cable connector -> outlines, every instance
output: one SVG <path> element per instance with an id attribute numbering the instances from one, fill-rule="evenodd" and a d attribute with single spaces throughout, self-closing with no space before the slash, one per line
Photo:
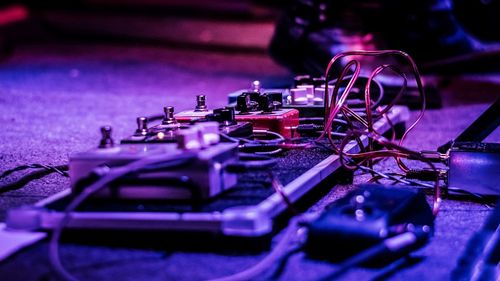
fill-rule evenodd
<path id="1" fill-rule="evenodd" d="M 406 173 L 405 178 L 409 179 L 413 179 L 425 181 L 435 181 L 437 177 L 439 179 L 444 179 L 446 176 L 447 172 L 444 170 L 433 170 L 423 169 L 421 170 L 410 170 Z"/>
<path id="2" fill-rule="evenodd" d="M 441 153 L 437 151 L 433 151 L 423 150 L 424 151 L 420 151 L 419 154 L 421 157 L 426 159 L 432 162 L 440 162 L 445 163 L 447 160 L 449 155 Z"/>
<path id="3" fill-rule="evenodd" d="M 324 127 L 321 125 L 314 124 L 310 123 L 312 124 L 301 124 L 297 126 L 297 132 L 301 134 L 306 134 L 317 133 L 318 131 L 322 131 Z"/>

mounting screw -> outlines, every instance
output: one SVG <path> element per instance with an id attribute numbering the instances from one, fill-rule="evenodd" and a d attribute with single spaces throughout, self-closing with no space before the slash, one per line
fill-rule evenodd
<path id="1" fill-rule="evenodd" d="M 208 111 L 208 107 L 206 105 L 206 96 L 204 95 L 197 95 L 196 98 L 197 104 L 194 111 L 199 112 Z"/>
<path id="2" fill-rule="evenodd" d="M 101 127 L 101 139 L 98 148 L 110 148 L 114 146 L 114 142 L 111 136 L 112 128 L 111 126 L 105 126 Z"/>

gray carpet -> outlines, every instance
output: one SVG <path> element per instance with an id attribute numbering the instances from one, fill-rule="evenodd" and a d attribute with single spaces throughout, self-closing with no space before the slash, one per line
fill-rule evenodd
<path id="1" fill-rule="evenodd" d="M 252 80 L 259 79 L 269 87 L 289 83 L 290 76 L 288 72 L 275 64 L 267 56 L 217 53 L 105 45 L 37 45 L 18 48 L 12 57 L 0 63 L 0 121 L 2 125 L 0 136 L 0 171 L 23 164 L 32 163 L 55 164 L 65 163 L 71 153 L 86 150 L 95 146 L 99 139 L 98 127 L 104 124 L 113 125 L 116 140 L 126 136 L 135 128 L 135 116 L 161 113 L 163 106 L 172 105 L 178 109 L 191 109 L 195 94 L 206 93 L 210 107 L 223 106 L 226 102 L 226 94 L 234 90 L 247 87 Z M 246 254 L 235 249 L 226 253 L 172 251 L 164 248 L 143 249 L 89 245 L 68 242 L 64 244 L 61 251 L 62 259 L 69 270 L 83 280 L 201 280 L 237 272 L 259 261 L 266 253 Z M 415 149 L 433 149 L 455 136 L 486 108 L 500 93 L 499 76 L 470 76 L 462 77 L 429 78 L 427 82 L 441 86 L 445 105 L 443 109 L 428 111 L 421 123 L 408 140 L 407 145 Z M 481 203 L 458 200 L 444 200 L 436 225 L 436 234 L 429 245 L 414 254 L 422 259 L 415 264 L 403 267 L 396 272 L 385 271 L 387 280 L 447 280 L 470 236 L 479 229 L 490 209 Z M 0 280 L 55 280 L 48 261 L 46 242 L 41 242 L 0 263 Z M 21 190 L 9 192 L 0 196 L 0 220 L 5 219 L 5 210 L 34 202 L 67 188 L 68 180 L 54 175 L 31 183 Z M 279 280 L 315 280 L 330 273 L 336 267 L 330 263 L 312 260 L 300 253 L 291 257 Z M 383 270 L 358 268 L 350 271 L 341 280 L 360 280 L 373 279 L 382 274 Z M 352 186 L 337 186 L 312 209 L 317 209 L 351 190 Z M 381 171 L 395 171 L 394 163 L 388 160 L 377 165 Z M 364 181 L 369 177 L 361 175 L 355 178 L 356 184 Z M 498 129 L 489 141 L 500 141 Z"/>

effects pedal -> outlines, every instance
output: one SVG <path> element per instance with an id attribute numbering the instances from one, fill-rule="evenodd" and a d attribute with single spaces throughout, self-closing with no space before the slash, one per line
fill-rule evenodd
<path id="1" fill-rule="evenodd" d="M 174 115 L 175 120 L 182 124 L 195 124 L 210 121 L 214 121 L 220 123 L 220 132 L 231 137 L 248 137 L 252 135 L 253 131 L 253 127 L 251 123 L 247 122 L 236 122 L 238 121 L 235 117 L 235 111 L 233 107 L 218 108 L 213 110 L 209 110 L 206 104 L 206 95 L 196 95 L 196 105 L 194 109 L 180 112 Z"/>
<path id="2" fill-rule="evenodd" d="M 289 94 L 284 106 L 286 108 L 294 108 L 300 111 L 302 117 L 321 117 L 325 115 L 324 108 L 326 85 L 326 81 L 324 77 L 312 77 L 308 75 L 299 75 L 294 78 L 293 88 L 289 89 Z M 364 109 L 365 104 L 364 99 L 365 86 L 368 81 L 367 77 L 358 77 L 350 92 L 348 99 L 344 102 L 352 108 L 358 107 Z M 375 81 L 371 84 L 370 88 L 372 95 L 380 97 L 383 90 L 381 84 Z M 333 97 L 334 81 L 329 81 L 328 88 L 328 101 L 331 101 Z M 339 93 L 343 92 L 349 81 L 347 78 L 340 83 Z"/>
<path id="3" fill-rule="evenodd" d="M 270 92 L 260 93 L 257 88 L 255 91 L 242 92 L 237 98 L 235 108 L 237 112 L 235 119 L 240 122 L 248 122 L 252 123 L 255 130 L 267 130 L 278 133 L 287 138 L 293 137 L 292 132 L 292 128 L 298 127 L 299 121 L 299 110 L 288 108 L 282 108 L 283 97 L 281 92 Z"/>
<path id="4" fill-rule="evenodd" d="M 266 89 L 262 88 L 260 82 L 254 81 L 249 90 L 239 90 L 228 95 L 229 104 L 236 104 L 239 96 L 244 93 L 249 92 L 256 92 L 277 95 L 281 95 L 281 103 L 283 109 L 295 109 L 299 111 L 299 116 L 302 118 L 324 117 L 324 103 L 326 87 L 326 82 L 324 77 L 312 77 L 308 75 L 299 75 L 294 78 L 294 81 L 290 88 L 284 89 Z M 369 78 L 363 77 L 358 77 L 346 102 L 351 107 L 357 107 L 364 108 L 364 88 Z M 380 96 L 383 91 L 383 85 L 375 81 L 370 85 L 371 93 L 376 96 Z M 329 100 L 331 100 L 335 81 L 330 81 L 328 88 Z M 345 88 L 349 81 L 346 76 L 346 80 L 342 81 L 339 92 L 342 92 Z"/>
<path id="5" fill-rule="evenodd" d="M 194 159 L 175 167 L 150 170 L 139 173 L 122 181 L 116 182 L 95 194 L 95 197 L 118 199 L 152 199 L 156 200 L 175 199 L 189 199 L 194 198 L 194 191 L 202 199 L 212 197 L 234 186 L 237 181 L 236 175 L 224 172 L 225 163 L 237 160 L 237 143 L 220 143 L 219 126 L 218 122 L 204 122 L 199 124 L 181 126 L 163 123 L 152 130 L 138 130 L 132 138 L 137 138 L 132 141 L 128 139 L 119 145 L 115 145 L 111 137 L 111 127 L 101 127 L 102 137 L 99 147 L 90 151 L 76 154 L 70 156 L 69 169 L 72 191 L 76 193 L 81 192 L 95 169 L 100 167 L 109 168 L 123 166 L 146 157 L 161 154 L 182 158 L 186 153 L 195 154 Z M 151 132 L 151 136 L 147 135 Z"/>
<path id="6" fill-rule="evenodd" d="M 243 93 L 238 97 L 238 101 L 236 105 L 236 109 L 238 112 L 235 117 L 238 122 L 250 122 L 255 130 L 266 130 L 278 133 L 286 138 L 292 138 L 292 128 L 299 126 L 299 112 L 295 109 L 287 109 L 283 108 L 274 101 L 270 95 L 266 94 Z M 258 101 L 253 100 L 254 96 Z"/>
<path id="7" fill-rule="evenodd" d="M 344 259 L 372 246 L 386 239 L 407 231 L 415 230 L 420 227 L 431 235 L 434 224 L 433 214 L 424 194 L 417 190 L 411 190 L 407 188 L 386 187 L 374 184 L 366 184 L 328 206 L 322 214 L 308 225 L 308 238 L 306 244 L 306 252 L 313 257 L 336 261 Z"/>

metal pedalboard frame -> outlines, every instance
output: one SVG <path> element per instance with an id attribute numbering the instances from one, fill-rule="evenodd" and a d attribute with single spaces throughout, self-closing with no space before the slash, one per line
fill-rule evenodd
<path id="1" fill-rule="evenodd" d="M 279 194 L 274 193 L 256 205 L 231 207 L 221 211 L 196 213 L 192 212 L 179 213 L 175 212 L 72 212 L 70 221 L 65 227 L 71 229 L 126 230 L 171 231 L 208 232 L 237 237 L 260 237 L 272 233 L 274 219 L 285 211 L 287 207 Z M 8 211 L 6 223 L 8 228 L 13 229 L 39 231 L 48 231 L 58 226 L 65 213 L 46 208 L 47 205 L 70 195 L 71 190 L 69 188 L 30 206 L 26 206 L 14 209 Z M 331 155 L 283 187 L 283 191 L 291 202 L 296 202 L 326 178 L 339 169 L 341 166 L 338 155 Z M 405 122 L 409 119 L 409 110 L 403 106 L 394 106 L 387 115 L 388 119 L 394 124 L 399 124 Z M 373 125 L 378 132 L 385 132 L 391 128 L 386 119 L 382 118 Z M 349 152 L 353 153 L 359 150 L 357 143 L 352 141 L 345 147 Z M 363 136 L 362 140 L 366 145 L 367 139 Z"/>

